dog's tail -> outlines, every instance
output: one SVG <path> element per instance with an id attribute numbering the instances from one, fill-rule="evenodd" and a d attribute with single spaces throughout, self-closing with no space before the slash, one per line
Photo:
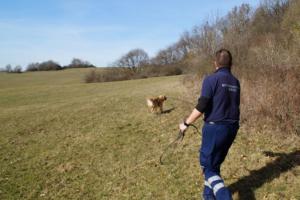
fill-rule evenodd
<path id="1" fill-rule="evenodd" d="M 147 100 L 147 105 L 150 107 L 154 106 L 153 105 L 153 103 L 151 99 L 147 99 L 146 102 Z"/>

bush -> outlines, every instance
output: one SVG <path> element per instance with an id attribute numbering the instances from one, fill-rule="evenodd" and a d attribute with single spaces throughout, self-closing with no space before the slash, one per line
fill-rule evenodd
<path id="1" fill-rule="evenodd" d="M 241 104 L 242 122 L 249 127 L 258 129 L 269 128 L 274 132 L 293 133 L 300 134 L 300 120 L 299 116 L 300 110 L 300 94 L 296 91 L 300 91 L 300 84 L 298 84 L 300 80 L 300 70 L 295 68 L 278 68 L 270 69 L 262 68 L 256 72 L 255 75 L 251 79 L 247 78 L 241 78 L 242 92 Z"/>
<path id="2" fill-rule="evenodd" d="M 177 75 L 181 75 L 183 72 L 181 68 L 177 67 L 167 66 L 163 66 L 165 67 L 161 67 L 160 74 L 160 76 L 168 76 Z"/>
<path id="3" fill-rule="evenodd" d="M 118 81 L 134 79 L 134 74 L 132 70 L 128 68 L 112 68 L 103 70 L 96 71 L 98 70 L 92 70 L 88 73 L 87 73 L 85 77 L 85 81 L 86 83 L 103 82 Z"/>
<path id="4" fill-rule="evenodd" d="M 146 66 L 144 67 L 139 67 L 138 70 L 133 70 L 132 68 L 126 67 L 113 67 L 102 70 L 96 71 L 98 70 L 91 70 L 85 77 L 85 83 L 101 82 L 118 81 L 136 79 L 151 77 L 161 76 L 165 76 L 178 75 L 182 74 L 182 70 L 178 67 L 168 66 Z"/>
<path id="5" fill-rule="evenodd" d="M 146 66 L 141 69 L 138 74 L 140 78 L 141 77 L 150 77 L 167 76 L 178 75 L 183 74 L 183 70 L 180 67 L 168 65 L 151 65 L 147 66 Z"/>
<path id="6" fill-rule="evenodd" d="M 239 74 L 238 76 L 241 83 L 241 125 L 248 130 L 251 131 L 269 130 L 273 133 L 280 133 L 284 134 L 293 133 L 299 135 L 300 133 L 300 115 L 299 117 L 300 109 L 300 93 L 297 91 L 300 91 L 300 66 L 281 68 L 283 67 L 276 67 L 272 68 L 268 67 L 262 67 L 258 65 L 259 66 L 248 71 L 248 72 L 236 70 Z M 183 79 L 183 83 L 188 90 L 188 94 L 194 99 L 198 98 L 200 86 L 202 82 L 204 75 L 202 72 L 197 75 L 188 75 Z"/>

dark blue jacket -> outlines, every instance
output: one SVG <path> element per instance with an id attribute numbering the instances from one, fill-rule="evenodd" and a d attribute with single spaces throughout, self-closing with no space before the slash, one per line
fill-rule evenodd
<path id="1" fill-rule="evenodd" d="M 218 69 L 215 73 L 206 77 L 203 82 L 201 96 L 208 98 L 209 100 L 204 112 L 205 116 L 204 117 L 204 121 L 209 122 L 238 122 L 240 114 L 240 84 L 238 79 L 233 76 L 229 68 L 223 67 Z"/>

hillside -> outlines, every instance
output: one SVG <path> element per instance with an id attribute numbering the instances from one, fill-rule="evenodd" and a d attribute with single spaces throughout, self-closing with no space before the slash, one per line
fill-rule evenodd
<path id="1" fill-rule="evenodd" d="M 0 73 L 0 199 L 138 199 L 190 199 L 199 199 L 203 182 L 198 162 L 198 150 L 201 138 L 193 129 L 188 130 L 185 140 L 175 149 L 175 153 L 167 155 L 165 165 L 159 165 L 159 157 L 165 148 L 177 135 L 178 124 L 188 113 L 193 108 L 195 99 L 189 99 L 182 84 L 183 76 L 162 77 L 128 81 L 87 84 L 83 82 L 83 77 L 87 70 L 74 69 L 54 72 L 40 72 L 17 74 Z M 233 192 L 236 199 L 300 199 L 300 178 L 299 137 L 293 135 L 270 137 L 267 133 L 272 130 L 262 130 L 256 133 L 247 133 L 242 127 L 223 167 L 223 177 Z M 145 102 L 145 97 L 162 94 L 168 97 L 165 107 L 167 112 L 161 115 L 148 114 Z M 199 120 L 196 126 L 202 125 Z"/>

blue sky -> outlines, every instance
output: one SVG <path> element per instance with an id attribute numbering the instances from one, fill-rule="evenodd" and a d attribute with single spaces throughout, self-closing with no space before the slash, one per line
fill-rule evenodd
<path id="1" fill-rule="evenodd" d="M 243 3 L 248 3 L 254 7 L 259 4 L 259 0 L 233 0 L 229 1 L 212 0 L 208 1 L 196 0 L 0 0 L 0 67 L 4 67 L 6 64 L 19 65 L 26 67 L 28 63 L 45 61 L 51 59 L 58 62 L 63 65 L 69 64 L 72 58 L 76 57 L 89 61 L 98 66 L 106 66 L 121 56 L 129 50 L 135 48 L 142 48 L 152 56 L 158 51 L 177 41 L 180 36 L 185 30 L 189 30 L 195 25 L 200 24 L 213 16 L 223 16 L 234 7 Z"/>

